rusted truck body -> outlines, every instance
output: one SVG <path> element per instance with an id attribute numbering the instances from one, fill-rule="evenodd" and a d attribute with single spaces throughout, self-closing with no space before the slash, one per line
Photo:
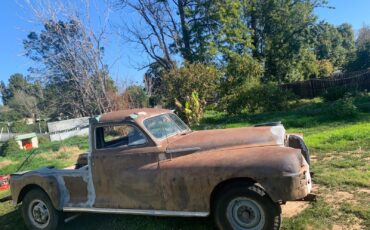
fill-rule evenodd
<path id="1" fill-rule="evenodd" d="M 171 110 L 157 109 L 135 109 L 108 113 L 90 120 L 90 133 L 89 137 L 90 147 L 87 157 L 87 165 L 79 165 L 78 169 L 66 169 L 44 168 L 33 171 L 12 174 L 10 179 L 12 198 L 15 204 L 22 204 L 22 213 L 28 227 L 36 229 L 53 229 L 60 225 L 60 212 L 82 212 L 136 214 L 166 216 L 187 216 L 205 217 L 211 214 L 215 216 L 216 225 L 222 229 L 279 229 L 281 214 L 280 203 L 304 198 L 311 190 L 311 181 L 308 160 L 306 154 L 307 150 L 302 139 L 296 136 L 288 137 L 282 125 L 196 131 L 191 131 Z"/>

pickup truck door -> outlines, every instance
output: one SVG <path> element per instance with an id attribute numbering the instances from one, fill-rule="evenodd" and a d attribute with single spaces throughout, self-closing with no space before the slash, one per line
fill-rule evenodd
<path id="1" fill-rule="evenodd" d="M 99 208 L 134 209 L 161 209 L 164 207 L 161 190 L 159 169 L 158 164 L 158 154 L 164 151 L 158 148 L 142 130 L 134 124 L 128 123 L 122 123 L 120 124 L 111 124 L 95 128 L 95 143 L 91 156 L 92 177 L 96 196 L 94 207 Z"/>

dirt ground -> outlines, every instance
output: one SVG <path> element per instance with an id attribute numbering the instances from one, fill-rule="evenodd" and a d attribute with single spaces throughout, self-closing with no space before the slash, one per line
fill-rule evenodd
<path id="1" fill-rule="evenodd" d="M 352 192 L 344 191 L 338 191 L 332 192 L 327 188 L 323 186 L 314 185 L 312 192 L 318 196 L 323 198 L 325 202 L 334 207 L 340 207 L 341 203 L 346 202 L 352 204 L 358 204 L 358 200 L 356 200 L 356 194 L 359 193 L 370 194 L 370 189 L 366 188 L 361 188 L 357 190 Z M 290 218 L 298 215 L 311 206 L 309 201 L 294 201 L 292 202 L 288 202 L 284 205 L 282 205 L 282 214 L 283 218 Z M 352 221 L 349 223 L 336 223 L 332 226 L 331 230 L 362 230 L 367 228 L 361 224 L 361 219 L 352 216 Z M 307 228 L 311 230 L 310 226 Z"/>

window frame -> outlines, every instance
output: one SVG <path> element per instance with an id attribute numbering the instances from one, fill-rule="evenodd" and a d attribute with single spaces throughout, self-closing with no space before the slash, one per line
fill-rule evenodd
<path id="1" fill-rule="evenodd" d="M 112 122 L 114 123 L 96 124 L 98 125 L 94 126 L 94 144 L 93 146 L 95 151 L 106 151 L 118 149 L 130 149 L 134 148 L 150 146 L 152 141 L 148 136 L 144 130 L 134 123 L 130 122 L 122 122 L 118 123 Z M 132 127 L 141 133 L 146 140 L 146 142 L 142 144 L 132 145 L 122 145 L 114 147 L 106 147 L 98 148 L 97 145 L 97 129 L 100 128 L 108 127 L 113 126 L 123 126 L 125 125 L 130 126 Z"/>
<path id="2" fill-rule="evenodd" d="M 188 131 L 191 131 L 191 128 L 187 126 L 185 122 L 175 114 L 173 113 L 163 113 L 148 117 L 142 120 L 142 125 L 145 130 L 154 140 L 158 141 L 162 141 L 169 138 L 177 135 L 179 133 L 174 133 L 171 135 L 170 135 L 160 138 L 155 137 L 147 127 L 146 128 L 145 122 L 146 120 L 157 117 L 164 115 L 167 115 L 172 121 L 172 119 L 169 114 L 172 114 L 178 117 L 186 126 Z M 174 122 L 177 127 L 179 128 L 178 124 L 175 123 L 177 122 Z"/>

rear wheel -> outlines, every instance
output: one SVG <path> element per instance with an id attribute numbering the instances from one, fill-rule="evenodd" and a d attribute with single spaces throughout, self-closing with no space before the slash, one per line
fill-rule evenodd
<path id="1" fill-rule="evenodd" d="M 49 230 L 56 229 L 61 223 L 61 219 L 62 213 L 54 208 L 48 196 L 45 192 L 40 189 L 33 189 L 26 194 L 22 202 L 22 213 L 25 223 L 29 229 L 45 230 Z"/>
<path id="2" fill-rule="evenodd" d="M 226 188 L 222 191 L 219 192 L 215 202 L 214 211 L 214 215 L 217 226 L 222 230 L 234 229 L 235 230 L 268 230 L 272 229 L 276 230 L 280 228 L 281 220 L 281 212 L 280 205 L 272 201 L 260 186 L 241 184 L 239 185 L 233 186 Z"/>

